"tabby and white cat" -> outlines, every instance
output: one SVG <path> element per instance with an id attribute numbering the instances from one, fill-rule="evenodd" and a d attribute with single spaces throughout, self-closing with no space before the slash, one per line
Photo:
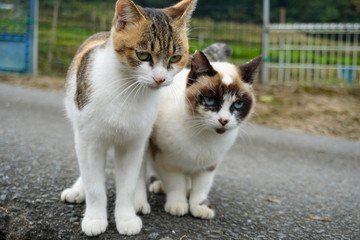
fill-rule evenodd
<path id="1" fill-rule="evenodd" d="M 198 51 L 193 56 L 190 70 L 185 69 L 175 76 L 174 83 L 165 89 L 160 111 L 154 126 L 147 155 L 148 161 L 152 164 L 161 181 L 154 182 L 150 187 L 151 191 L 158 192 L 162 186 L 166 194 L 165 211 L 174 215 L 183 215 L 187 213 L 190 206 L 190 211 L 193 216 L 201 218 L 213 218 L 215 213 L 206 203 L 208 194 L 211 188 L 216 168 L 220 163 L 236 139 L 240 125 L 250 116 L 255 103 L 255 98 L 253 93 L 252 84 L 256 71 L 261 61 L 261 56 L 257 57 L 245 64 L 238 66 L 225 62 L 218 62 L 210 63 L 202 52 Z M 137 191 L 136 198 L 138 202 L 146 202 L 145 194 Z M 189 203 L 187 199 L 188 182 L 191 183 Z M 145 185 L 142 177 L 137 185 Z M 139 207 L 137 211 L 143 211 Z"/>
<path id="2" fill-rule="evenodd" d="M 161 88 L 169 85 L 173 81 L 173 77 L 187 64 L 188 58 L 187 24 L 195 7 L 196 0 L 183 0 L 173 6 L 163 9 L 144 9 L 129 0 L 117 0 L 111 32 L 96 34 L 85 41 L 78 51 L 71 65 L 67 76 L 65 104 L 68 117 L 71 121 L 75 137 L 75 147 L 81 175 L 72 187 L 64 190 L 61 195 L 62 200 L 70 203 L 86 201 L 85 215 L 82 221 L 82 231 L 89 236 L 97 235 L 105 231 L 108 224 L 107 215 L 107 203 L 105 183 L 105 166 L 107 150 L 114 147 L 115 153 L 116 201 L 115 210 L 116 225 L 119 233 L 127 235 L 137 234 L 141 230 L 142 222 L 136 214 L 134 206 L 134 196 L 137 179 L 146 143 L 157 115 L 161 98 Z"/>

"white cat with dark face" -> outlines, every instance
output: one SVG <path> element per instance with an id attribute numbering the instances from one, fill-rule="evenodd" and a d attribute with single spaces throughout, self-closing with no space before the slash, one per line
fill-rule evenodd
<path id="1" fill-rule="evenodd" d="M 215 213 L 206 203 L 216 169 L 236 139 L 239 125 L 249 117 L 254 106 L 255 102 L 252 86 L 253 79 L 261 60 L 260 56 L 243 65 L 237 66 L 226 62 L 210 63 L 202 52 L 197 51 L 193 57 L 190 70 L 184 70 L 175 76 L 174 84 L 166 88 L 150 141 L 147 161 L 152 165 L 161 181 L 153 182 L 150 186 L 151 191 L 157 192 L 163 187 L 166 194 L 165 211 L 175 215 L 183 215 L 187 213 L 190 206 L 190 211 L 193 216 L 201 218 L 213 218 Z M 141 195 L 142 199 L 135 197 L 140 202 L 146 202 L 145 196 L 137 191 L 137 196 Z M 191 182 L 189 203 L 187 199 L 188 182 Z M 140 179 L 138 185 L 144 185 L 144 180 Z M 138 212 L 142 209 L 137 207 Z"/>

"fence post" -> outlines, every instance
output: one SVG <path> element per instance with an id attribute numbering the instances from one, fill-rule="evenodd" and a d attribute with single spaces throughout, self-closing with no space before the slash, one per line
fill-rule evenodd
<path id="1" fill-rule="evenodd" d="M 267 69 L 266 66 L 268 59 L 267 50 L 268 46 L 268 42 L 269 22 L 269 0 L 263 0 L 263 27 L 262 46 L 262 57 L 263 61 L 261 70 L 261 74 L 260 83 L 263 84 L 265 83 L 265 78 Z"/>
<path id="2" fill-rule="evenodd" d="M 38 76 L 38 28 L 39 4 L 39 0 L 34 0 L 33 21 L 32 46 L 32 74 L 36 76 L 37 74 Z"/>
<path id="3" fill-rule="evenodd" d="M 48 72 L 51 70 L 52 66 L 53 57 L 53 53 L 55 45 L 56 37 L 56 33 L 58 18 L 60 4 L 61 0 L 56 0 L 54 3 L 53 16 L 51 30 L 49 46 L 48 54 L 47 58 L 46 71 Z"/>

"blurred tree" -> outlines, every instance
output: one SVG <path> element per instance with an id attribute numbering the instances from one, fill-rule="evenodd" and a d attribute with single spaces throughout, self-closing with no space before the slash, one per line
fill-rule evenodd
<path id="1" fill-rule="evenodd" d="M 280 8 L 284 19 L 286 14 L 286 22 L 360 22 L 360 0 L 271 0 L 270 7 L 271 7 L 270 18 L 271 22 L 280 22 Z M 198 0 L 198 5 L 195 14 L 196 17 L 209 18 L 216 20 L 231 20 L 243 22 L 251 22 L 262 23 L 262 0 Z M 117 0 L 63 0 L 60 11 L 60 15 L 62 10 L 70 11 L 81 8 L 85 12 L 95 8 L 98 11 L 103 11 L 108 14 Z M 145 7 L 153 7 L 158 8 L 165 7 L 178 2 L 178 0 L 134 0 L 135 3 Z M 40 9 L 52 9 L 55 0 L 40 0 Z M 83 14 L 78 14 L 80 19 Z M 102 16 L 98 12 L 97 15 Z M 71 14 L 77 14 L 73 12 Z"/>

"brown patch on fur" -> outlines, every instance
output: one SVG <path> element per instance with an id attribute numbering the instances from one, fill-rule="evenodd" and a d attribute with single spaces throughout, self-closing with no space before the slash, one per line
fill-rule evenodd
<path id="1" fill-rule="evenodd" d="M 149 180 L 150 185 L 151 184 L 158 180 L 158 178 L 154 176 L 151 176 Z"/>
<path id="2" fill-rule="evenodd" d="M 176 66 L 179 68 L 183 68 L 186 64 L 188 60 L 188 42 L 186 34 L 186 28 L 184 25 L 183 21 L 174 20 L 172 17 L 167 14 L 167 11 L 158 9 L 143 9 L 138 6 L 134 7 L 134 6 L 124 11 L 120 9 L 124 6 L 117 6 L 117 12 L 123 15 L 125 14 L 125 21 L 128 19 L 132 19 L 131 24 L 126 22 L 122 23 L 122 28 L 117 27 L 119 19 L 116 15 L 113 21 L 113 26 L 112 37 L 114 49 L 117 53 L 118 58 L 121 63 L 129 66 L 134 69 L 144 62 L 138 59 L 136 55 L 136 51 L 151 53 L 151 59 L 149 63 L 151 66 L 163 60 L 163 65 L 169 68 Z M 181 55 L 182 57 L 179 62 L 172 64 L 169 63 L 170 58 L 175 55 Z M 138 15 L 142 17 L 133 17 Z"/>
<path id="3" fill-rule="evenodd" d="M 261 55 L 257 57 L 256 57 L 245 64 L 239 66 L 238 68 L 240 72 L 240 76 L 241 76 L 243 81 L 248 83 L 251 84 L 253 83 L 255 75 L 256 75 L 258 67 L 260 64 L 262 60 L 262 56 Z"/>
<path id="4" fill-rule="evenodd" d="M 85 54 L 91 49 L 99 45 L 104 44 L 107 42 L 110 36 L 110 33 L 108 32 L 101 32 L 90 37 L 81 45 L 77 52 L 75 57 L 74 68 L 77 69 L 84 55 Z"/>
<path id="5" fill-rule="evenodd" d="M 76 86 L 77 84 L 76 92 L 74 97 L 78 108 L 80 110 L 88 103 L 90 94 L 91 94 L 90 85 L 88 77 L 89 73 L 89 65 L 92 60 L 92 55 L 95 49 L 99 47 L 105 47 L 108 42 L 110 36 L 110 32 L 102 32 L 95 34 L 88 38 L 80 47 L 77 52 L 69 69 L 69 77 L 71 73 L 76 72 Z"/>
<path id="6" fill-rule="evenodd" d="M 214 166 L 211 166 L 205 169 L 207 171 L 213 172 L 216 168 L 216 165 L 212 165 Z"/>
<path id="7" fill-rule="evenodd" d="M 153 159 L 155 160 L 157 158 L 155 158 L 157 153 L 162 151 L 161 150 L 157 145 L 156 145 L 152 139 L 153 138 L 150 138 L 149 143 L 150 153 Z"/>
<path id="8" fill-rule="evenodd" d="M 75 56 L 72 61 L 67 73 L 67 76 L 71 76 L 73 74 L 77 73 L 80 63 L 81 62 L 84 55 L 90 50 L 95 47 L 99 46 L 103 46 L 105 47 L 108 42 L 108 40 L 110 36 L 110 32 L 102 32 L 95 34 L 90 37 L 86 40 L 84 42 L 79 48 L 76 53 Z M 65 91 L 68 91 L 70 87 L 68 82 L 66 79 L 65 86 Z"/>
<path id="9" fill-rule="evenodd" d="M 80 110 L 88 103 L 91 92 L 90 87 L 90 83 L 88 78 L 89 72 L 89 65 L 92 60 L 92 54 L 94 50 L 94 48 L 93 48 L 84 53 L 79 64 L 77 71 L 76 79 L 77 81 L 77 85 L 75 97 L 75 100 L 77 104 L 78 109 Z"/>
<path id="10" fill-rule="evenodd" d="M 113 20 L 113 25 L 117 31 L 120 31 L 126 28 L 126 26 L 130 24 L 130 25 L 137 22 L 141 19 L 146 19 L 145 14 L 142 8 L 138 6 L 131 0 L 118 0 L 116 4 L 116 7 L 115 16 Z"/>
<path id="11" fill-rule="evenodd" d="M 226 129 L 222 128 L 217 128 L 216 131 L 216 133 L 221 134 L 225 133 L 226 131 Z"/>
<path id="12" fill-rule="evenodd" d="M 200 51 L 196 51 L 194 55 L 192 56 L 191 67 L 188 77 L 187 82 L 187 86 L 188 88 L 191 84 L 195 83 L 200 76 L 205 76 L 212 77 L 216 75 L 217 73 L 213 68 L 205 55 Z"/>
<path id="13" fill-rule="evenodd" d="M 196 0 L 184 0 L 178 3 L 173 6 L 166 8 L 165 10 L 169 16 L 170 16 L 175 19 L 182 19 L 185 21 L 187 21 L 191 16 L 191 15 L 195 8 Z"/>
<path id="14" fill-rule="evenodd" d="M 144 62 L 137 58 L 136 51 L 141 51 L 148 52 L 152 55 L 152 60 L 149 64 L 157 64 L 161 59 L 168 62 L 171 56 L 175 55 L 183 55 L 179 62 L 172 64 L 179 68 L 183 68 L 188 60 L 188 45 L 186 33 L 181 29 L 174 29 L 175 26 L 172 27 L 172 33 L 170 36 L 170 31 L 165 32 L 159 28 L 158 32 L 153 30 L 153 21 L 145 20 L 132 25 L 120 32 L 114 32 L 112 37 L 114 45 L 114 48 L 121 63 L 129 66 L 134 69 Z M 182 48 L 174 49 L 173 44 L 180 45 Z M 164 63 L 165 67 L 168 63 Z"/>

